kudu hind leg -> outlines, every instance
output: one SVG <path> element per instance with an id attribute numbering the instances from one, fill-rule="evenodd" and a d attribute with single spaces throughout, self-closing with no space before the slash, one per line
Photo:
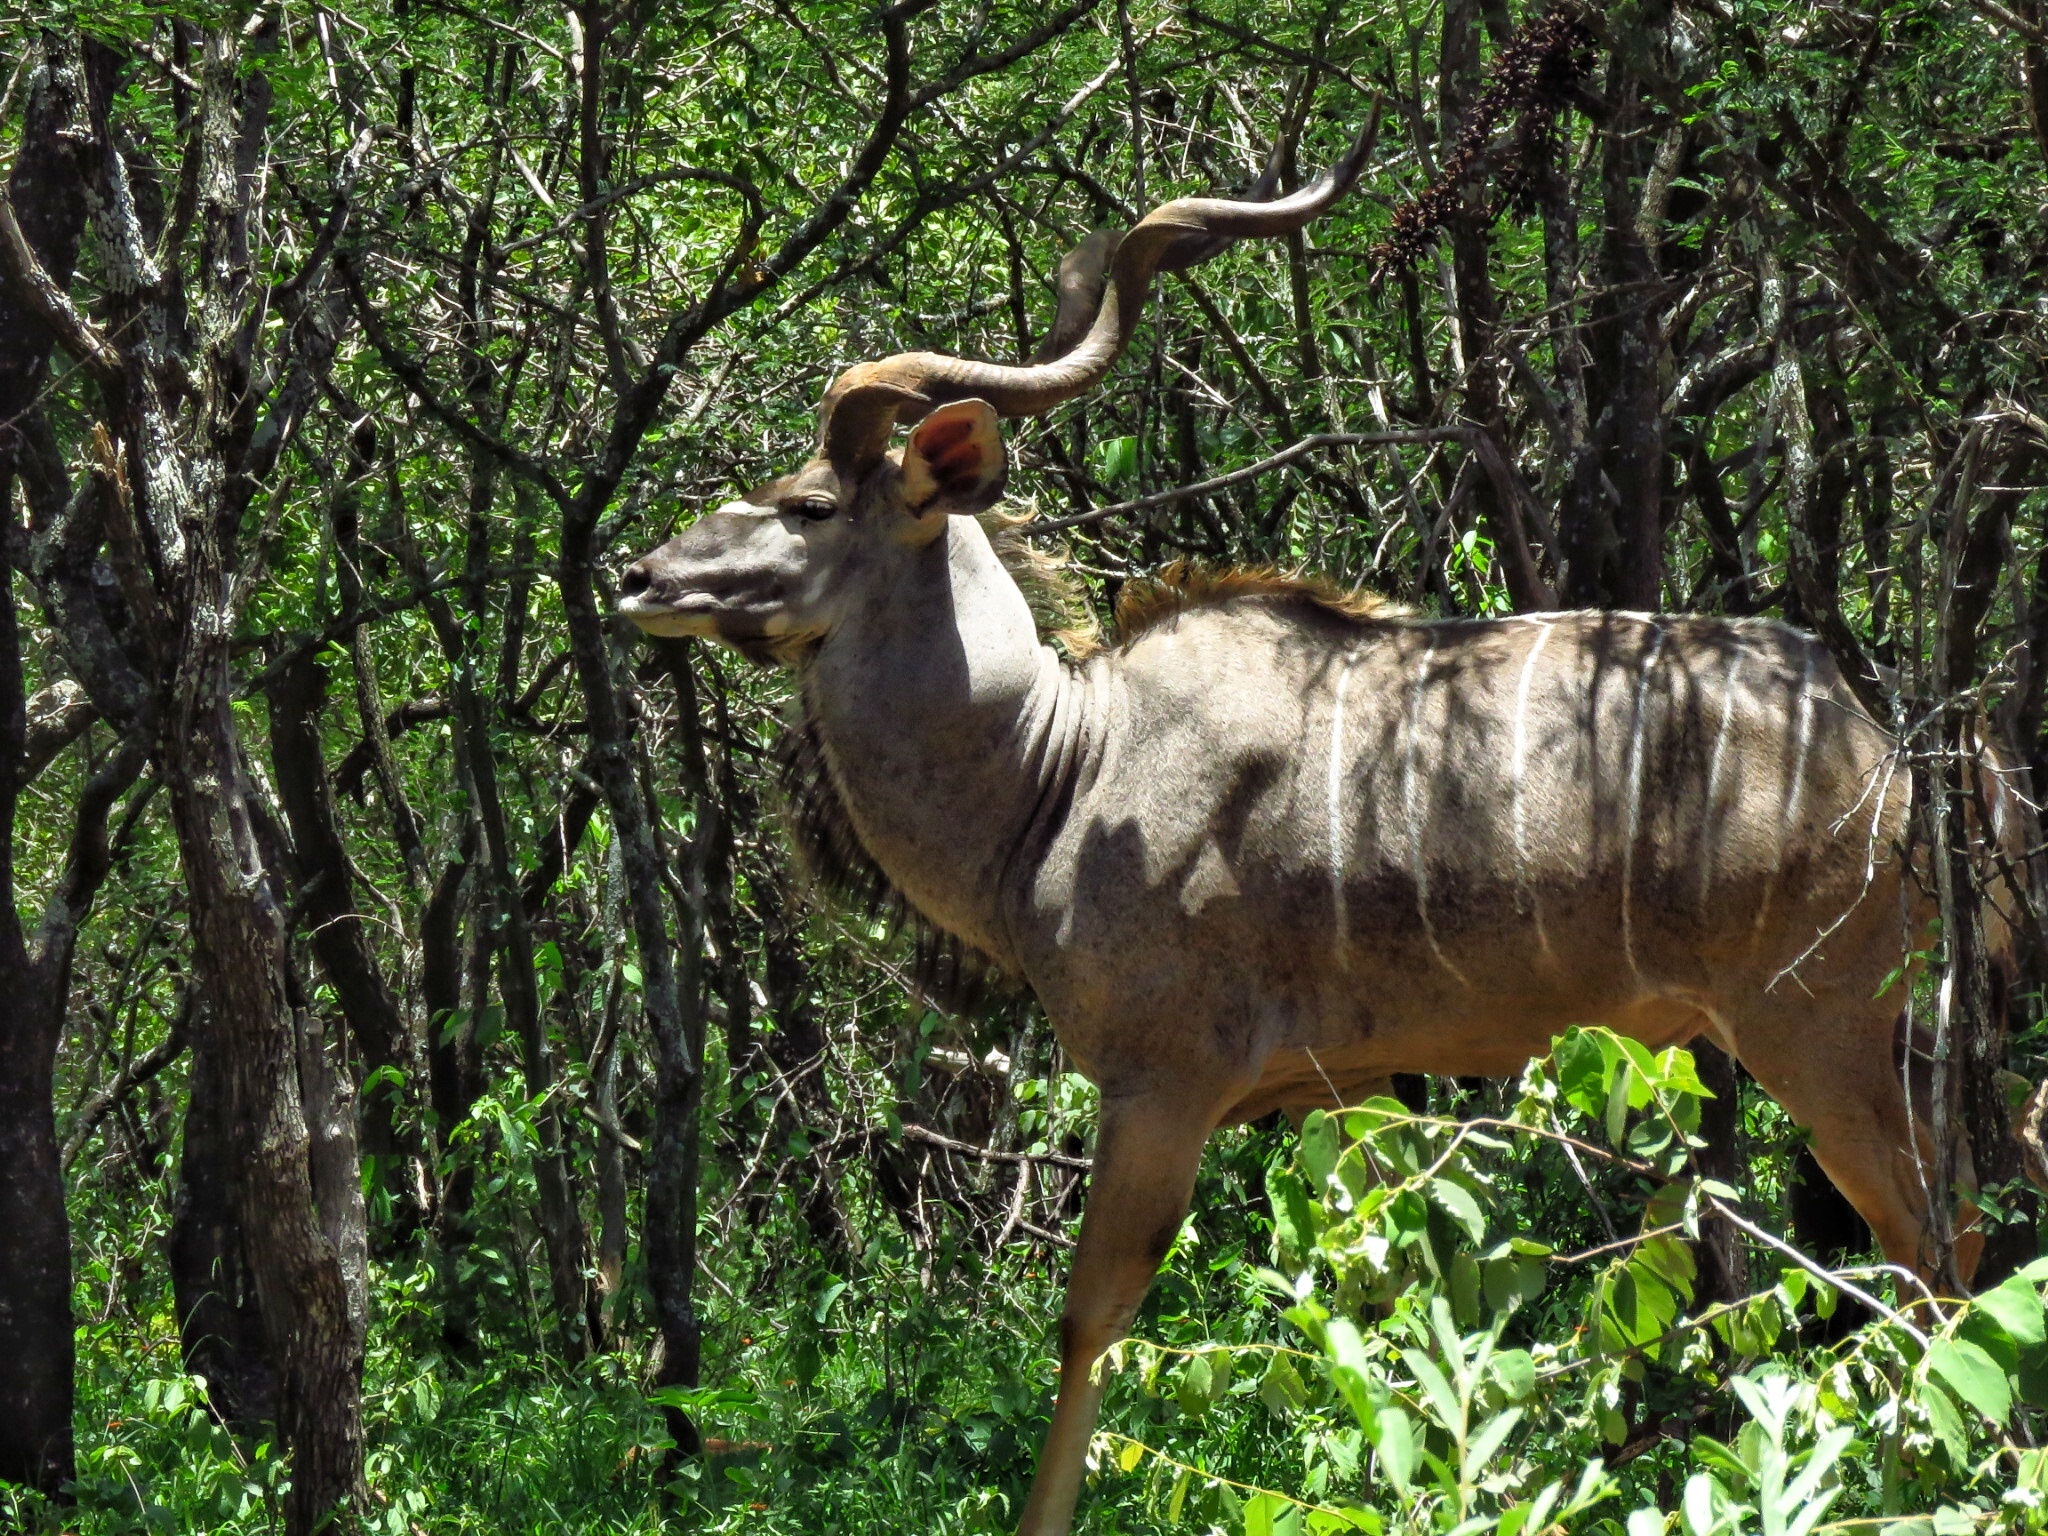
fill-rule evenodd
<path id="1" fill-rule="evenodd" d="M 1743 1065 L 1811 1137 L 1811 1149 L 1820 1166 L 1869 1225 L 1888 1260 L 1927 1275 L 1928 1201 L 1939 1195 L 1923 1123 L 1916 1123 L 1895 1061 L 1891 1015 L 1866 999 L 1845 999 L 1799 1016 L 1787 1006 L 1735 1026 L 1735 1050 Z"/>
<path id="2" fill-rule="evenodd" d="M 1061 1379 L 1052 1421 L 1019 1529 L 1019 1536 L 1064 1536 L 1070 1524 L 1104 1387 L 1093 1371 L 1099 1357 L 1126 1332 L 1186 1214 L 1203 1148 L 1218 1115 L 1177 1097 L 1173 1102 L 1105 1100 L 1084 1217 L 1060 1326 Z"/>

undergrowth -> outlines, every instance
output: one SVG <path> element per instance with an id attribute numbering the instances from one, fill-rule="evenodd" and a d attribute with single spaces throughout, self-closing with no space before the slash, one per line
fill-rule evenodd
<path id="1" fill-rule="evenodd" d="M 1965 1305 L 1938 1306 L 1906 1275 L 1876 1263 L 1830 1272 L 1771 1233 L 1784 1125 L 1764 1103 L 1751 1106 L 1754 1187 L 1739 1191 L 1696 1177 L 1692 1163 L 1704 1090 L 1685 1051 L 1651 1052 L 1600 1030 L 1568 1034 L 1520 1081 L 1412 1111 L 1393 1099 L 1223 1138 L 1136 1332 L 1105 1364 L 1114 1377 L 1078 1529 L 1101 1533 L 1202 1532 L 1271 1536 L 1346 1531 L 1515 1536 L 1542 1531 L 1792 1536 L 1865 1529 L 1901 1536 L 2048 1531 L 2048 1461 L 2036 1446 L 2048 1397 L 2043 1260 Z M 516 1223 L 472 1256 L 481 1327 L 475 1348 L 453 1349 L 442 1335 L 437 1272 L 423 1260 L 377 1268 L 367 1378 L 369 1530 L 381 1536 L 708 1532 L 1007 1532 L 1021 1503 L 1056 1381 L 1048 1350 L 1060 1274 L 1034 1249 L 986 1258 L 957 1232 L 935 1252 L 884 1235 L 844 1271 L 765 1252 L 714 1253 L 706 1388 L 662 1399 L 687 1409 L 709 1436 L 703 1458 L 675 1457 L 642 1354 L 613 1352 L 570 1367 L 548 1355 L 519 1296 Z M 209 1415 L 203 1383 L 184 1373 L 153 1231 L 140 1210 L 124 1252 L 90 1254 L 79 1275 L 81 1474 L 68 1510 L 8 1506 L 18 1523 L 85 1535 L 277 1530 L 282 1468 L 272 1446 L 234 1438 Z M 1733 1219 L 1750 1280 L 1743 1295 L 1707 1298 L 1694 1259 L 1706 1223 Z"/>

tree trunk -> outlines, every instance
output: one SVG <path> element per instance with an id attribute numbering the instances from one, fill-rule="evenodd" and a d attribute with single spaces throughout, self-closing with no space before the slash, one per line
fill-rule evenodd
<path id="1" fill-rule="evenodd" d="M 217 1419 L 238 1433 L 253 1438 L 278 1417 L 278 1376 L 268 1348 L 238 1212 L 234 1172 L 237 1148 L 228 1117 L 228 1081 L 218 1032 L 196 1017 L 175 1206 L 166 1252 L 186 1369 L 206 1381 L 209 1405 Z"/>
<path id="2" fill-rule="evenodd" d="M 1600 585 L 1602 604 L 1648 612 L 1663 608 L 1663 503 L 1667 471 L 1661 370 L 1665 351 L 1661 306 L 1653 300 L 1658 265 L 1640 227 L 1647 156 L 1657 115 L 1642 89 L 1631 51 L 1655 55 L 1662 47 L 1669 12 L 1653 0 L 1631 25 L 1626 46 L 1616 48 L 1605 91 L 1614 115 L 1602 126 L 1600 169 L 1603 197 L 1601 286 L 1587 330 L 1596 366 L 1589 375 L 1604 385 L 1594 405 L 1594 442 L 1614 492 L 1612 564 Z"/>
<path id="3" fill-rule="evenodd" d="M 1741 1147 L 1740 1077 L 1734 1059 L 1703 1037 L 1692 1045 L 1700 1081 L 1714 1096 L 1702 1106 L 1700 1135 L 1705 1145 L 1694 1152 L 1695 1168 L 1700 1175 L 1739 1190 L 1744 1180 L 1746 1166 Z M 1748 1265 L 1737 1229 L 1723 1217 L 1711 1216 L 1702 1219 L 1698 1250 L 1699 1299 L 1703 1304 L 1737 1301 L 1749 1293 Z"/>
<path id="4" fill-rule="evenodd" d="M 462 1013 L 465 963 L 462 923 L 475 840 L 473 825 L 466 832 L 460 857 L 444 866 L 421 916 L 420 998 L 426 1025 L 426 1052 L 437 1164 L 436 1234 L 440 1275 L 442 1336 L 450 1351 L 465 1358 L 474 1351 L 473 1300 L 461 1274 L 462 1256 L 470 1241 L 475 1169 L 469 1149 L 452 1142 L 452 1131 L 466 1119 L 480 1091 L 473 1019 Z"/>
<path id="5" fill-rule="evenodd" d="M 0 1373 L 0 1482 L 19 1483 L 54 1495 L 72 1475 L 73 1336 L 70 1309 L 70 1241 L 53 1110 L 52 1073 L 63 1016 L 63 997 L 48 997 L 20 939 L 18 925 L 8 921 L 0 941 L 0 985 L 15 1002 L 0 1012 L 0 1229 L 9 1235 L 0 1248 L 0 1356 L 9 1363 Z"/>
<path id="6" fill-rule="evenodd" d="M 227 614 L 211 609 L 206 596 L 230 590 L 208 517 L 187 523 L 191 632 L 218 639 L 189 653 L 162 765 L 184 871 L 202 1013 L 194 1050 L 211 1047 L 219 1069 L 233 1205 L 242 1225 L 243 1252 L 277 1386 L 276 1419 L 293 1468 L 285 1519 L 291 1536 L 314 1532 L 361 1493 L 363 1437 L 360 1403 L 363 1337 L 332 1215 L 325 1223 L 316 1204 L 313 1139 L 303 1104 L 298 1029 L 288 992 L 284 916 L 259 853 L 248 782 L 233 721 Z M 315 1100 L 316 1122 L 327 1108 Z"/>
<path id="7" fill-rule="evenodd" d="M 16 810 L 28 776 L 26 690 L 13 573 L 26 567 L 12 493 L 18 463 L 28 449 L 18 425 L 31 409 L 43 382 L 53 338 L 0 286 L 0 998 L 0 1170 L 0 1362 L 0 1483 L 16 1483 L 56 1497 L 74 1474 L 70 1237 L 53 1102 L 54 1066 L 68 1000 L 75 928 L 104 872 L 104 820 L 107 803 L 134 777 L 137 761 L 117 788 L 97 800 L 97 820 L 81 805 L 72 862 L 98 844 L 100 863 L 69 906 L 52 909 L 65 926 L 47 930 L 34 950 L 22 928 L 13 865 Z M 8 179 L 8 197 L 27 242 L 55 283 L 68 284 L 85 227 L 90 169 L 104 148 L 96 122 L 110 85 L 113 57 L 95 46 L 85 57 L 55 33 L 46 34 L 23 114 L 22 140 Z"/>
<path id="8" fill-rule="evenodd" d="M 311 651 L 301 648 L 293 653 L 269 687 L 271 750 L 278 792 L 290 827 L 298 876 L 297 909 L 308 941 L 334 991 L 366 1076 L 373 1080 L 361 1104 L 361 1150 L 372 1159 L 374 1181 L 390 1201 L 392 1238 L 406 1243 L 419 1226 L 418 1166 L 424 1151 L 404 1112 L 418 1064 L 413 1042 L 398 1003 L 388 987 L 352 893 L 353 879 L 347 853 L 335 821 L 332 790 L 321 749 L 319 718 L 328 680 Z"/>
<path id="9" fill-rule="evenodd" d="M 609 771 L 602 779 L 620 850 L 643 975 L 642 1001 L 655 1047 L 654 1117 L 643 1166 L 646 1202 L 644 1248 L 663 1354 L 658 1386 L 695 1387 L 700 1377 L 703 1326 L 695 1308 L 701 1103 L 706 991 L 699 915 L 681 912 L 684 928 L 671 941 L 661 902 L 661 856 L 628 754 L 631 742 L 612 676 L 587 570 L 573 581 L 565 567 L 562 583 L 571 636 L 592 724 L 592 744 Z M 707 853 L 714 830 L 705 818 L 719 814 L 707 791 L 697 724 L 698 703 L 686 644 L 663 648 L 675 686 L 678 718 L 686 734 L 685 787 L 698 791 L 699 825 L 693 856 Z M 682 1410 L 670 1407 L 663 1414 L 680 1453 L 693 1456 L 702 1448 L 699 1429 Z M 688 882 L 702 910 L 701 865 Z"/>

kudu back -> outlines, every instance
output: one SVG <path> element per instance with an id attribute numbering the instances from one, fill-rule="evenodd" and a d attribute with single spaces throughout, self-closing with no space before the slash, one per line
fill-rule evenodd
<path id="1" fill-rule="evenodd" d="M 1305 584 L 1254 575 L 1170 579 L 1109 648 L 1070 662 L 1040 642 L 1027 603 L 975 515 L 999 499 L 1006 467 L 998 417 L 1037 413 L 1094 385 L 1127 343 L 1153 273 L 1244 237 L 1297 229 L 1350 184 L 1359 148 L 1329 176 L 1280 202 L 1182 201 L 1159 208 L 1123 239 L 1102 282 L 1064 285 L 1102 298 L 1076 344 L 1048 362 L 1016 368 L 915 353 L 849 368 L 825 395 L 817 456 L 796 472 L 709 513 L 624 573 L 622 612 L 649 631 L 714 638 L 795 669 L 808 735 L 861 849 L 923 918 L 1031 985 L 1068 1054 L 1102 1091 L 1093 1178 L 1061 1322 L 1061 1390 L 1021 1530 L 1039 1536 L 1068 1529 L 1100 1396 L 1095 1362 L 1129 1324 L 1183 1219 L 1206 1137 L 1221 1124 L 1348 1099 L 1391 1072 L 1513 1074 L 1568 1024 L 1604 1024 L 1657 1047 L 1707 1036 L 1732 1052 L 1811 1134 L 1814 1153 L 1898 1264 L 1923 1266 L 1930 1165 L 1894 1060 L 1899 970 L 1925 917 L 1901 859 L 1911 790 L 1897 745 L 1858 702 L 1819 643 L 1776 622 L 1570 612 L 1484 622 L 1409 618 Z"/>

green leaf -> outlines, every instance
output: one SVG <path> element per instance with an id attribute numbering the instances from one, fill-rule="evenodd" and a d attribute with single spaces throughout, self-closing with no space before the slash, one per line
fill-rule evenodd
<path id="1" fill-rule="evenodd" d="M 1969 1434 L 1955 1403 L 1938 1387 L 1928 1381 L 1922 1385 L 1917 1398 L 1927 1413 L 1931 1430 L 1948 1452 L 1951 1462 L 1958 1467 L 1967 1465 L 1969 1460 Z"/>
<path id="2" fill-rule="evenodd" d="M 1308 1392 L 1291 1358 L 1276 1351 L 1259 1383 L 1258 1392 L 1261 1399 L 1272 1412 L 1283 1415 L 1301 1410 L 1308 1403 Z"/>
<path id="3" fill-rule="evenodd" d="M 1632 1085 L 1636 1077 L 1634 1066 L 1625 1061 L 1611 1081 L 1604 1112 L 1605 1131 L 1610 1144 L 1618 1148 L 1622 1147 L 1625 1140 Z"/>
<path id="4" fill-rule="evenodd" d="M 1209 1401 L 1212 1406 L 1222 1398 L 1228 1390 L 1233 1376 L 1233 1356 L 1226 1350 L 1217 1350 L 1204 1355 L 1210 1366 Z"/>
<path id="5" fill-rule="evenodd" d="M 2002 1425 L 2010 1415 L 2012 1403 L 2011 1382 L 1990 1355 L 1977 1345 L 1961 1339 L 1944 1338 L 1935 1340 L 1929 1348 L 1926 1361 L 1927 1369 L 1984 1417 L 1994 1423 Z"/>
<path id="6" fill-rule="evenodd" d="M 1483 1475 L 1505 1439 L 1521 1421 L 1524 1415 L 1520 1407 L 1508 1409 L 1485 1422 L 1473 1436 L 1467 1449 L 1466 1465 L 1470 1475 Z"/>
<path id="7" fill-rule="evenodd" d="M 1481 1322 L 1481 1296 L 1482 1278 L 1479 1264 L 1472 1254 L 1461 1251 L 1454 1256 L 1451 1267 L 1451 1283 L 1454 1311 L 1461 1326 L 1477 1328 Z"/>
<path id="8" fill-rule="evenodd" d="M 1378 1415 L 1378 1433 L 1374 1438 L 1382 1472 L 1397 1489 L 1405 1493 L 1410 1489 L 1417 1460 L 1417 1452 L 1412 1423 L 1408 1415 L 1398 1407 L 1389 1407 Z"/>
<path id="9" fill-rule="evenodd" d="M 1280 1264 L 1296 1272 L 1307 1265 L 1320 1230 L 1319 1207 L 1313 1202 L 1301 1178 L 1290 1170 L 1278 1167 L 1267 1170 L 1266 1181 L 1268 1194 L 1274 1216 L 1276 1245 Z"/>
<path id="10" fill-rule="evenodd" d="M 1526 1349 L 1507 1349 L 1496 1354 L 1490 1364 L 1491 1373 L 1509 1400 L 1519 1402 L 1530 1396 L 1536 1386 L 1536 1375 L 1533 1357 Z"/>
<path id="11" fill-rule="evenodd" d="M 1432 1360 L 1418 1351 L 1404 1350 L 1400 1352 L 1401 1361 L 1416 1377 L 1439 1421 L 1447 1427 L 1461 1429 L 1465 1416 L 1463 1406 L 1443 1370 Z"/>
<path id="12" fill-rule="evenodd" d="M 1554 1055 L 1560 1088 L 1568 1102 L 1589 1116 L 1601 1114 L 1609 1093 L 1608 1069 L 1612 1058 L 1603 1049 L 1599 1035 L 1583 1030 L 1572 1030 L 1556 1044 Z"/>
<path id="13" fill-rule="evenodd" d="M 1326 1187 L 1336 1168 L 1341 1149 L 1337 1121 L 1324 1111 L 1312 1111 L 1304 1120 L 1300 1137 L 1299 1159 L 1302 1167 L 1318 1194 Z"/>
<path id="14" fill-rule="evenodd" d="M 1132 435 L 1103 440 L 1096 449 L 1096 460 L 1101 478 L 1106 481 L 1113 482 L 1129 478 L 1136 474 L 1138 461 L 1138 439 Z"/>
<path id="15" fill-rule="evenodd" d="M 1368 1437 L 1377 1437 L 1379 1412 L 1373 1388 L 1376 1373 L 1356 1327 L 1348 1319 L 1332 1319 L 1326 1325 L 1324 1339 L 1326 1351 L 1334 1362 L 1330 1368 L 1330 1378 Z"/>
<path id="16" fill-rule="evenodd" d="M 2048 1327 L 2044 1327 L 2044 1311 L 2040 1293 L 2033 1284 L 2015 1275 L 1999 1286 L 1976 1297 L 1972 1307 L 1990 1316 L 2020 1346 L 2048 1343 Z"/>
<path id="17" fill-rule="evenodd" d="M 2021 1400 L 2036 1408 L 2048 1408 L 2048 1346 L 2035 1345 L 2021 1351 L 2018 1368 L 2015 1377 Z"/>
<path id="18" fill-rule="evenodd" d="M 1260 1493 L 1248 1502 L 1244 1510 L 1243 1536 L 1273 1536 L 1273 1523 L 1268 1496 Z"/>
<path id="19" fill-rule="evenodd" d="M 820 1324 L 825 1322 L 834 1303 L 848 1288 L 849 1282 L 842 1280 L 836 1280 L 821 1288 L 813 1307 L 813 1320 Z"/>
<path id="20" fill-rule="evenodd" d="M 1482 1289 L 1487 1306 L 1497 1313 L 1508 1312 L 1519 1306 L 1521 1299 L 1519 1267 L 1513 1258 L 1496 1258 L 1485 1261 L 1482 1267 Z"/>
<path id="21" fill-rule="evenodd" d="M 1440 1177 L 1430 1183 L 1429 1190 L 1439 1205 L 1463 1227 L 1475 1246 L 1485 1241 L 1486 1218 L 1477 1201 L 1467 1189 L 1447 1178 Z"/>

